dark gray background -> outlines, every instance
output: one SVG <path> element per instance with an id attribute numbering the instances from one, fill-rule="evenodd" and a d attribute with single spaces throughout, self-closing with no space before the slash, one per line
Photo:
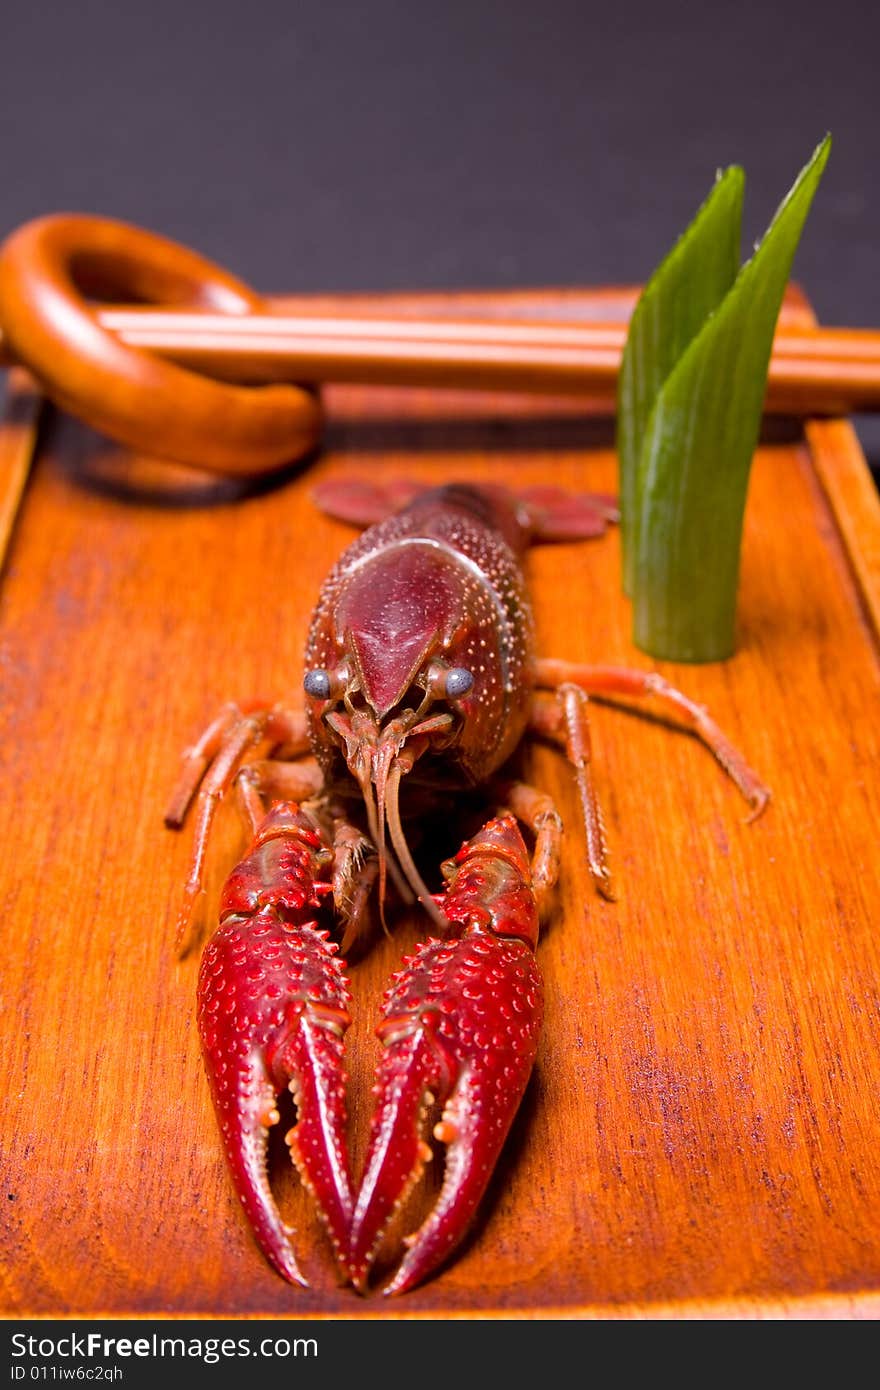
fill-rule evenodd
<path id="1" fill-rule="evenodd" d="M 703 199 L 719 166 L 742 163 L 747 177 L 744 253 L 765 228 L 776 206 L 826 130 L 834 137 L 831 158 L 806 227 L 794 270 L 825 324 L 880 327 L 875 229 L 880 215 L 880 103 L 875 65 L 880 48 L 880 5 L 870 0 L 723 4 L 490 0 L 256 3 L 82 0 L 72 3 L 6 5 L 3 26 L 1 236 L 34 215 L 57 210 L 93 211 L 132 220 L 191 244 L 265 291 L 631 283 L 645 279 Z M 857 421 L 872 463 L 880 457 L 880 430 L 874 420 Z"/>

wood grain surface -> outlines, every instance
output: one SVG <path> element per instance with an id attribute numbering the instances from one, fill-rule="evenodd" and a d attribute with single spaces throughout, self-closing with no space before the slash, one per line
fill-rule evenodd
<path id="1" fill-rule="evenodd" d="M 179 1316 L 627 1318 L 872 1318 L 880 1315 L 880 1145 L 878 1139 L 880 948 L 875 928 L 880 800 L 876 603 L 878 530 L 854 436 L 845 421 L 772 431 L 757 451 L 746 516 L 737 655 L 723 665 L 661 669 L 712 711 L 774 790 L 769 810 L 751 825 L 736 790 L 697 741 L 654 716 L 593 702 L 596 773 L 620 897 L 603 903 L 588 887 L 572 780 L 562 758 L 544 748 L 525 751 L 527 774 L 556 797 L 568 827 L 558 904 L 538 949 L 547 989 L 546 1023 L 535 1074 L 473 1235 L 456 1260 L 424 1287 L 395 1301 L 338 1287 L 324 1237 L 281 1153 L 273 1154 L 273 1180 L 312 1287 L 287 1287 L 259 1255 L 231 1191 L 203 1074 L 194 1019 L 196 957 L 174 959 L 174 918 L 187 868 L 189 832 L 169 833 L 161 821 L 183 748 L 229 697 L 297 697 L 307 619 L 322 577 L 353 533 L 312 508 L 309 487 L 327 475 L 407 474 L 430 483 L 461 477 L 614 490 L 613 425 L 583 402 L 359 387 L 328 388 L 323 451 L 261 489 L 131 457 L 68 419 L 57 419 L 43 443 L 12 538 L 0 589 L 2 892 L 4 901 L 0 1312 L 3 1317 Z M 616 532 L 599 541 L 535 548 L 528 563 L 543 654 L 648 666 L 631 644 Z M 415 932 L 407 923 L 351 968 L 357 1017 L 349 1035 L 354 1153 L 362 1154 L 379 991 Z M 625 319 L 632 295 L 546 292 L 517 296 L 359 300 L 351 309 Z M 225 807 L 211 850 L 212 897 L 243 844 L 233 810 Z M 289 309 L 344 307 L 337 300 L 284 301 Z M 808 309 L 791 303 L 787 320 L 807 322 Z"/>

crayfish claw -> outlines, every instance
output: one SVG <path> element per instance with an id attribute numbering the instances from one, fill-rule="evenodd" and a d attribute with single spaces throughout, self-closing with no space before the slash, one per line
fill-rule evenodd
<path id="1" fill-rule="evenodd" d="M 365 1292 L 369 1273 L 389 1224 L 421 1176 L 426 1164 L 434 1159 L 433 1151 L 422 1136 L 426 1113 L 433 1099 L 428 1088 L 436 1076 L 436 1060 L 433 1047 L 417 1026 L 406 1036 L 399 1036 L 390 1043 L 380 1065 L 379 1098 L 373 1121 L 370 1148 L 352 1223 L 349 1252 L 349 1277 L 358 1291 Z"/>
<path id="2" fill-rule="evenodd" d="M 343 1033 L 348 1021 L 343 1005 L 348 993 L 338 962 L 314 927 L 299 926 L 293 939 L 276 924 L 258 916 L 247 924 L 231 918 L 211 940 L 202 959 L 199 1020 L 206 1069 L 234 1186 L 258 1243 L 272 1265 L 291 1282 L 303 1283 L 267 1175 L 268 1135 L 281 1118 L 280 1097 L 289 1089 L 298 1117 L 286 1138 L 292 1160 L 326 1228 L 339 1263 L 345 1267 L 353 1206 L 346 1148 L 345 1081 L 342 1062 Z M 330 1020 L 308 995 L 316 964 L 325 976 L 323 989 L 337 996 Z"/>
<path id="3" fill-rule="evenodd" d="M 423 1134 L 435 1103 L 443 1107 L 433 1133 L 446 1147 L 444 1178 L 438 1200 L 423 1224 L 405 1241 L 407 1252 L 384 1293 L 396 1295 L 414 1287 L 437 1269 L 463 1239 L 475 1217 L 527 1085 L 536 1054 L 543 1013 L 543 984 L 534 954 L 538 931 L 538 908 L 531 886 L 528 856 L 514 818 L 509 815 L 490 822 L 459 852 L 442 904 L 452 938 L 429 938 L 403 965 L 384 998 L 384 1020 L 377 1031 L 385 1047 L 378 1067 L 377 1096 L 364 1172 L 356 1202 L 349 1251 L 349 1278 L 363 1291 L 386 1232 L 433 1153 Z"/>
<path id="4" fill-rule="evenodd" d="M 259 1246 L 275 1270 L 288 1282 L 307 1287 L 309 1283 L 300 1270 L 289 1237 L 293 1230 L 284 1223 L 272 1193 L 267 1173 L 268 1131 L 271 1123 L 275 1123 L 274 1096 L 265 1079 L 256 1075 L 258 1063 L 239 1074 L 234 1100 L 231 1095 L 226 1104 L 215 1098 L 230 1174 L 244 1213 Z M 266 1096 L 267 1089 L 272 1098 L 272 1110 Z M 257 1104 L 248 1104 L 249 1098 Z"/>
<path id="5" fill-rule="evenodd" d="M 434 1127 L 434 1136 L 447 1146 L 443 1184 L 439 1196 L 430 1213 L 418 1230 L 404 1237 L 405 1254 L 394 1276 L 382 1291 L 387 1295 L 401 1294 L 413 1288 L 443 1263 L 470 1228 L 493 1171 L 510 1123 L 519 1104 L 520 1094 L 509 1095 L 503 1107 L 489 1104 L 490 1118 L 486 1115 L 486 1096 L 481 1085 L 465 1077 L 448 1103 L 444 1118 Z M 496 1122 L 504 1125 L 500 1140 L 496 1142 L 493 1131 Z M 510 1117 L 505 1125 L 498 1109 L 506 1110 Z M 445 1118 L 451 1110 L 457 1115 L 455 1121 Z"/>
<path id="6" fill-rule="evenodd" d="M 221 900 L 221 925 L 206 946 L 199 969 L 198 1022 L 206 1071 L 234 1186 L 261 1250 L 276 1270 L 290 1282 L 305 1284 L 269 1185 L 267 1167 L 269 1130 L 281 1120 L 280 1098 L 290 1090 L 298 1119 L 287 1136 L 290 1155 L 328 1233 L 339 1265 L 347 1271 L 348 1237 L 353 1208 L 347 1149 L 343 1042 L 348 1023 L 349 990 L 335 943 L 315 924 L 314 913 L 329 886 L 316 878 L 324 863 L 322 831 L 295 803 L 275 803 L 258 829 L 251 850 L 227 881 Z"/>
<path id="7" fill-rule="evenodd" d="M 309 1192 L 330 1239 L 338 1264 L 347 1273 L 349 1233 L 353 1211 L 353 1201 L 345 1136 L 346 1124 L 345 1079 L 342 1064 L 342 1038 L 349 1021 L 347 1014 L 330 1022 L 313 1006 L 311 1019 L 303 1021 L 290 1064 L 295 1073 L 288 1084 L 297 1110 L 297 1120 L 284 1138 L 305 1189 Z"/>

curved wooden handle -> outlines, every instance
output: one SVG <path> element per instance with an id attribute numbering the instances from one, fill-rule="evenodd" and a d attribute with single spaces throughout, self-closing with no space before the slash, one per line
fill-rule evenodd
<path id="1" fill-rule="evenodd" d="M 102 327 L 88 298 L 202 308 L 236 316 L 266 311 L 262 299 L 223 269 L 178 243 L 120 221 L 73 214 L 44 217 L 23 225 L 0 247 L 0 314 L 5 336 L 20 362 L 27 364 L 50 399 L 129 448 L 212 471 L 242 476 L 287 465 L 313 448 L 321 435 L 321 411 L 314 392 L 294 385 L 238 386 L 214 381 L 126 344 Z"/>

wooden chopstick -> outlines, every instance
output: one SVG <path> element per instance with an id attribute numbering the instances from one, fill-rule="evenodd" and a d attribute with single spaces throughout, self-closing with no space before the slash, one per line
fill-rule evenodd
<path id="1" fill-rule="evenodd" d="M 298 381 L 424 386 L 613 398 L 627 327 L 625 323 L 565 323 L 456 319 L 399 320 L 332 316 L 236 315 L 116 307 L 97 310 L 100 323 L 128 343 L 216 377 L 243 382 Z M 769 369 L 766 408 L 775 413 L 839 414 L 880 409 L 880 334 L 872 329 L 815 328 L 777 332 Z"/>

